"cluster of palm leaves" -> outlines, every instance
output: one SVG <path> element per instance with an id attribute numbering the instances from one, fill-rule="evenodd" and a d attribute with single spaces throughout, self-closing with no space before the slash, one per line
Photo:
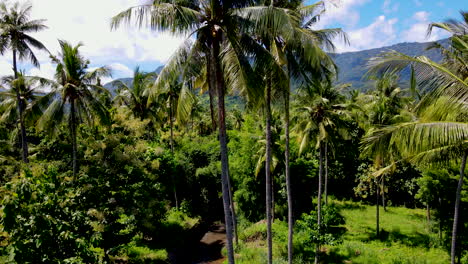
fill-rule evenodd
<path id="1" fill-rule="evenodd" d="M 210 96 L 210 106 L 213 127 L 218 127 L 221 152 L 223 201 L 227 234 L 228 263 L 234 263 L 234 255 L 232 242 L 235 226 L 235 214 L 230 187 L 225 118 L 226 114 L 224 98 L 227 93 L 236 93 L 245 97 L 249 106 L 263 109 L 265 118 L 265 155 L 268 263 L 272 263 L 271 208 L 271 179 L 270 170 L 272 157 L 271 120 L 271 103 L 273 98 L 283 98 L 285 107 L 286 152 L 285 156 L 289 212 L 289 262 L 292 262 L 292 204 L 289 180 L 289 95 L 292 82 L 309 82 L 323 79 L 336 70 L 332 61 L 323 48 L 333 48 L 331 37 L 343 35 L 340 29 L 314 30 L 312 27 L 324 10 L 323 1 L 307 6 L 301 1 L 172 1 L 157 1 L 145 5 L 131 8 L 115 16 L 112 21 L 111 28 L 117 28 L 123 24 L 133 24 L 138 27 L 148 27 L 154 30 L 165 31 L 189 36 L 186 41 L 172 57 L 155 81 L 154 90 L 160 90 L 174 82 L 182 80 L 183 85 L 189 85 L 196 78 L 207 89 Z M 217 115 L 213 110 L 216 103 L 218 104 Z"/>
<path id="2" fill-rule="evenodd" d="M 468 13 L 462 12 L 463 21 L 450 20 L 444 23 L 431 23 L 430 28 L 440 28 L 452 33 L 450 47 L 432 45 L 443 52 L 445 62 L 438 64 L 425 57 L 412 57 L 396 52 L 386 53 L 370 61 L 370 76 L 378 76 L 375 92 L 364 95 L 353 93 L 347 99 L 342 93 L 349 85 L 333 85 L 338 70 L 327 52 L 334 49 L 332 38 L 341 37 L 346 41 L 346 37 L 340 29 L 315 29 L 314 25 L 325 10 L 324 3 L 307 4 L 302 0 L 286 1 L 153 0 L 150 4 L 130 8 L 112 17 L 111 28 L 116 29 L 125 23 L 186 36 L 186 40 L 172 56 L 160 73 L 145 73 L 136 67 L 131 85 L 121 81 L 113 83 L 118 89 L 112 103 L 130 108 L 135 118 L 148 119 L 153 126 L 167 119 L 170 130 L 170 148 L 174 151 L 174 121 L 181 125 L 195 124 L 189 120 L 203 110 L 195 93 L 197 89 L 209 95 L 210 129 L 217 130 L 220 148 L 222 195 L 227 237 L 227 257 L 229 263 L 234 263 L 233 240 L 237 240 L 236 215 L 230 180 L 226 128 L 226 117 L 231 114 L 240 128 L 243 116 L 238 110 L 226 114 L 225 95 L 232 94 L 244 97 L 249 109 L 260 112 L 264 120 L 265 133 L 256 172 L 265 171 L 265 180 L 268 263 L 272 263 L 272 233 L 271 226 L 274 206 L 272 196 L 272 172 L 280 160 L 284 160 L 288 208 L 288 263 L 293 261 L 293 206 L 289 167 L 290 151 L 290 130 L 299 141 L 299 155 L 310 148 L 318 151 L 319 163 L 317 206 L 317 227 L 321 226 L 322 191 L 327 205 L 328 160 L 336 150 L 334 143 L 337 139 L 348 139 L 350 122 L 358 122 L 367 133 L 363 141 L 362 155 L 373 159 L 376 168 L 377 196 L 385 194 L 385 177 L 391 174 L 395 164 L 404 159 L 422 166 L 429 166 L 437 162 L 453 162 L 461 158 L 460 177 L 456 198 L 452 242 L 452 264 L 455 255 L 460 195 L 468 152 L 467 100 L 468 96 Z M 72 167 L 74 177 L 78 172 L 77 135 L 80 123 L 110 125 L 110 92 L 102 87 L 101 78 L 110 76 L 111 70 L 106 66 L 90 70 L 90 62 L 79 53 L 80 44 L 73 45 L 65 41 L 59 40 L 61 51 L 57 56 L 51 55 L 52 62 L 56 64 L 54 80 L 26 76 L 18 69 L 17 60 L 27 60 L 39 66 L 31 47 L 48 51 L 41 43 L 27 34 L 45 29 L 44 20 L 29 20 L 31 6 L 27 5 L 0 3 L 0 54 L 10 50 L 13 56 L 13 75 L 1 78 L 0 107 L 0 122 L 9 124 L 17 129 L 21 140 L 22 160 L 27 164 L 29 155 L 26 125 L 53 133 L 64 124 L 68 126 L 72 148 Z M 410 89 L 405 91 L 398 86 L 398 73 L 409 68 L 411 72 Z M 284 142 L 279 134 L 281 130 L 274 122 L 274 118 L 283 120 Z M 277 144 L 284 144 L 284 159 L 276 147 Z M 319 262 L 320 245 L 316 245 L 315 263 Z M 413 95 L 413 102 L 402 95 L 406 92 Z M 177 193 L 174 186 L 174 200 L 178 208 Z M 289 109 L 294 109 L 292 121 Z"/>
<path id="3" fill-rule="evenodd" d="M 387 74 L 399 72 L 409 67 L 412 73 L 411 84 L 413 92 L 416 85 L 421 93 L 416 94 L 419 100 L 413 108 L 414 118 L 405 122 L 389 123 L 384 127 L 370 131 L 364 140 L 363 151 L 386 162 L 382 162 L 383 168 L 376 174 L 384 174 L 390 170 L 399 159 L 406 159 L 421 166 L 430 166 L 436 163 L 460 162 L 460 176 L 456 195 L 454 219 L 452 232 L 451 263 L 455 263 L 455 257 L 460 199 L 468 150 L 468 126 L 467 122 L 468 84 L 468 12 L 461 12 L 462 22 L 452 19 L 442 23 L 434 23 L 429 26 L 428 34 L 435 28 L 447 30 L 451 35 L 449 48 L 436 43 L 430 48 L 437 48 L 442 52 L 444 59 L 442 63 L 437 63 L 424 56 L 412 57 L 394 51 L 375 58 L 370 62 L 371 72 L 378 74 Z"/>

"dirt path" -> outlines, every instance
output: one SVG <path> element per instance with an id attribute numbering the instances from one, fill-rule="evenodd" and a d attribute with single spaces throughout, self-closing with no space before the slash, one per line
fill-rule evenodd
<path id="1" fill-rule="evenodd" d="M 196 263 L 201 264 L 222 264 L 224 259 L 221 253 L 221 251 L 225 244 L 226 240 L 225 227 L 221 224 L 213 224 L 209 229 L 204 235 L 200 241 L 199 248 L 199 255 L 198 253 L 199 258 Z"/>

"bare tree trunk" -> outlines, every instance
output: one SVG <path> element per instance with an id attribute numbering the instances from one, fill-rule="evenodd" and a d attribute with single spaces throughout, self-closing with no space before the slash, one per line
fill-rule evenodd
<path id="1" fill-rule="evenodd" d="M 271 170 L 270 172 L 271 164 L 271 111 L 270 107 L 271 97 L 271 78 L 267 82 L 265 101 L 266 131 L 266 149 L 265 170 L 266 178 L 265 182 L 266 186 L 266 207 L 267 229 L 267 235 L 268 255 L 268 259 L 267 263 L 272 264 L 272 233 L 271 229 L 272 219 L 272 214 L 271 210 L 272 206 L 271 183 Z"/>
<path id="2" fill-rule="evenodd" d="M 380 188 L 379 179 L 376 179 L 377 184 L 376 185 L 376 234 L 378 239 L 380 235 L 379 218 L 379 202 L 380 204 L 379 198 Z"/>
<path id="3" fill-rule="evenodd" d="M 212 131 L 215 132 L 217 128 L 216 115 L 214 109 L 214 105 L 216 101 L 215 94 L 216 96 L 216 81 L 212 73 L 208 70 L 207 73 L 207 78 L 209 91 L 210 111 L 211 118 L 212 124 Z M 237 223 L 236 216 L 235 207 L 233 199 L 233 192 L 232 187 L 230 183 L 230 174 L 228 170 L 228 179 L 230 207 L 232 218 L 234 240 L 236 245 L 238 244 L 238 240 Z M 208 58 L 207 63 L 208 69 L 211 67 L 212 63 Z"/>
<path id="4" fill-rule="evenodd" d="M 427 218 L 428 226 L 430 227 L 431 216 L 430 209 L 429 198 L 426 202 L 426 210 Z"/>
<path id="5" fill-rule="evenodd" d="M 22 157 L 22 159 L 23 163 L 28 163 L 28 150 L 27 139 L 26 130 L 24 122 L 24 108 L 20 93 L 20 87 L 16 87 L 17 111 L 18 111 L 21 134 Z M 15 79 L 18 79 L 17 62 L 17 54 L 16 49 L 13 49 L 13 65 L 14 75 Z"/>
<path id="6" fill-rule="evenodd" d="M 271 181 L 270 185 L 271 187 L 271 214 L 272 222 L 274 222 L 275 216 L 275 191 L 274 180 L 274 176 L 272 176 L 270 177 Z M 271 176 L 271 173 L 270 174 Z"/>
<path id="7" fill-rule="evenodd" d="M 172 155 L 174 155 L 173 130 L 173 118 L 172 107 L 173 109 L 172 100 L 172 95 L 170 95 L 169 100 L 169 109 L 170 129 L 170 146 Z M 175 206 L 177 210 L 179 209 L 179 205 L 177 192 L 175 176 L 174 173 L 171 173 L 171 178 L 173 186 L 173 192 L 174 196 Z"/>
<path id="8" fill-rule="evenodd" d="M 328 143 L 325 143 L 324 146 L 324 153 L 325 163 L 324 167 L 325 171 L 324 184 L 324 189 L 325 205 L 328 205 Z"/>
<path id="9" fill-rule="evenodd" d="M 174 152 L 174 148 L 173 137 L 174 137 L 173 132 L 173 119 L 172 106 L 173 108 L 172 101 L 172 95 L 170 95 L 169 100 L 169 112 L 170 130 L 170 146 L 172 154 Z"/>
<path id="10" fill-rule="evenodd" d="M 77 172 L 77 136 L 76 129 L 77 125 L 76 114 L 75 103 L 75 99 L 70 99 L 71 109 L 70 111 L 71 117 L 70 127 L 72 140 L 72 160 L 73 176 L 75 179 Z"/>
<path id="11" fill-rule="evenodd" d="M 215 99 L 215 91 L 216 93 L 215 86 L 215 80 L 211 74 L 213 74 L 209 71 L 211 70 L 207 70 L 208 90 L 210 106 L 210 111 L 212 126 L 212 131 L 215 132 L 217 127 L 216 118 L 214 109 Z M 208 69 L 211 67 L 211 63 L 208 59 L 207 64 Z"/>
<path id="12" fill-rule="evenodd" d="M 219 136 L 221 160 L 221 172 L 222 192 L 226 231 L 226 243 L 228 262 L 230 264 L 235 263 L 234 258 L 234 253 L 232 240 L 233 238 L 233 226 L 232 213 L 230 209 L 229 184 L 229 166 L 228 161 L 227 138 L 225 120 L 224 82 L 221 70 L 221 66 L 219 61 L 220 45 L 220 39 L 214 38 L 212 45 L 210 62 L 211 66 L 211 76 L 216 77 L 216 84 L 218 99 L 218 114 Z"/>
<path id="13" fill-rule="evenodd" d="M 290 152 L 289 147 L 289 125 L 290 127 L 289 105 L 290 95 L 288 90 L 285 93 L 285 166 L 286 188 L 287 192 L 288 214 L 288 264 L 292 264 L 293 254 L 293 224 L 294 226 L 293 217 L 293 212 L 292 195 L 290 174 L 289 161 Z"/>
<path id="14" fill-rule="evenodd" d="M 466 163 L 468 151 L 465 151 L 463 155 L 463 156 L 460 168 L 460 176 L 457 188 L 456 195 L 453 225 L 452 232 L 451 253 L 451 264 L 455 264 L 456 251 L 457 239 L 457 234 L 459 215 L 459 210 L 461 199 L 461 194 Z"/>
<path id="15" fill-rule="evenodd" d="M 385 178 L 383 174 L 382 176 L 382 205 L 385 212 L 387 211 L 386 207 L 385 198 Z"/>
<path id="16" fill-rule="evenodd" d="M 319 233 L 321 232 L 321 209 L 322 189 L 322 185 L 323 169 L 324 163 L 323 165 L 324 155 L 324 148 L 322 142 L 320 142 L 319 149 L 319 177 L 318 181 L 317 212 L 317 222 Z M 317 243 L 316 248 L 315 260 L 314 264 L 318 264 L 319 261 L 320 245 L 321 244 Z"/>
<path id="17" fill-rule="evenodd" d="M 229 179 L 228 183 L 229 189 L 230 207 L 232 215 L 233 226 L 233 230 L 235 245 L 238 245 L 238 237 L 237 224 L 235 208 L 233 198 L 232 192 L 233 193 L 232 187 L 230 183 L 230 176 L 227 178 Z M 230 175 L 230 173 L 227 174 Z"/>
<path id="18" fill-rule="evenodd" d="M 442 241 L 442 222 L 440 216 L 439 219 L 439 240 Z M 439 204 L 439 211 L 443 210 L 442 209 L 442 201 L 441 197 L 438 198 Z"/>

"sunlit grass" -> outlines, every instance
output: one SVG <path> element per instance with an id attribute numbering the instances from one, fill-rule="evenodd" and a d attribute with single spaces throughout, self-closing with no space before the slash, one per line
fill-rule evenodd
<path id="1" fill-rule="evenodd" d="M 344 235 L 342 244 L 329 248 L 330 261 L 327 263 L 343 263 L 343 261 L 351 261 L 351 263 L 412 263 L 416 264 L 421 263 L 449 263 L 449 254 L 442 249 L 436 247 L 437 243 L 437 235 L 429 231 L 428 224 L 425 217 L 425 211 L 421 209 L 412 209 L 401 207 L 387 207 L 387 212 L 380 208 L 380 221 L 381 235 L 380 239 L 376 239 L 376 210 L 375 206 L 361 205 L 357 203 L 347 202 L 336 202 L 342 206 L 341 214 L 346 218 L 346 223 L 345 227 L 347 231 Z"/>
<path id="2" fill-rule="evenodd" d="M 322 263 L 328 263 L 397 264 L 401 263 L 408 264 L 428 264 L 449 263 L 449 256 L 446 251 L 438 247 L 438 236 L 430 231 L 425 216 L 425 211 L 421 209 L 412 209 L 400 207 L 387 207 L 387 211 L 380 209 L 380 221 L 381 235 L 379 239 L 376 238 L 376 210 L 375 206 L 365 205 L 354 202 L 336 202 L 341 209 L 341 214 L 346 218 L 346 223 L 343 227 L 347 229 L 343 236 L 343 242 L 335 246 L 324 246 L 323 249 L 328 255 L 322 258 Z M 241 242 L 236 251 L 236 263 L 266 263 L 266 230 L 264 222 L 259 222 L 241 230 L 240 236 Z M 274 247 L 274 263 L 286 263 L 287 224 L 276 220 L 273 226 L 274 234 L 273 239 Z M 294 263 L 309 263 L 296 257 Z"/>

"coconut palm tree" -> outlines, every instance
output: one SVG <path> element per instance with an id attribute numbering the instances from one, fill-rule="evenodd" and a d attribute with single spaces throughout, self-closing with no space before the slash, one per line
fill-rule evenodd
<path id="1" fill-rule="evenodd" d="M 117 88 L 118 93 L 113 100 L 116 104 L 128 107 L 132 112 L 134 116 L 142 120 L 148 118 L 153 118 L 157 116 L 153 108 L 148 106 L 148 96 L 147 91 L 157 77 L 157 74 L 153 72 L 147 73 L 141 71 L 139 67 L 136 67 L 134 71 L 133 76 L 132 82 L 128 84 L 120 80 L 115 81 L 114 84 Z"/>
<path id="2" fill-rule="evenodd" d="M 183 44 L 166 65 L 160 74 L 154 87 L 161 86 L 171 83 L 177 78 L 188 79 L 198 75 L 202 66 L 206 66 L 206 76 L 211 90 L 216 91 L 218 107 L 218 125 L 221 154 L 221 172 L 223 200 L 227 239 L 228 263 L 234 263 L 234 256 L 232 243 L 233 233 L 233 206 L 230 197 L 229 168 L 228 163 L 226 128 L 225 121 L 225 106 L 224 97 L 228 88 L 238 88 L 244 89 L 253 86 L 247 85 L 252 79 L 252 72 L 249 61 L 245 56 L 247 49 L 252 54 L 259 54 L 252 49 L 261 50 L 253 39 L 247 34 L 240 32 L 241 24 L 248 25 L 247 21 L 239 17 L 235 10 L 250 5 L 251 1 L 224 1 L 212 0 L 207 2 L 195 1 L 164 1 L 154 1 L 150 4 L 130 8 L 113 17 L 111 27 L 115 29 L 123 23 L 128 24 L 134 22 L 139 27 L 147 26 L 155 30 L 168 31 L 174 34 L 187 34 L 196 38 L 193 43 L 190 38 Z"/>
<path id="3" fill-rule="evenodd" d="M 441 50 L 444 57 L 443 63 L 436 63 L 424 56 L 412 57 L 393 51 L 370 60 L 371 72 L 378 73 L 393 71 L 400 71 L 409 66 L 413 69 L 417 77 L 415 81 L 425 94 L 415 110 L 420 117 L 418 121 L 382 129 L 368 136 L 369 145 L 378 144 L 384 140 L 390 140 L 394 142 L 404 157 L 411 157 L 412 162 L 427 163 L 437 159 L 452 160 L 461 158 L 460 167 L 460 176 L 455 199 L 454 218 L 452 232 L 451 255 L 451 264 L 455 263 L 460 200 L 468 147 L 467 145 L 468 129 L 466 122 L 462 117 L 466 116 L 468 97 L 468 69 L 467 65 L 468 57 L 468 12 L 461 11 L 462 20 L 458 21 L 451 19 L 441 23 L 433 23 L 429 25 L 428 35 L 433 28 L 439 28 L 447 31 L 452 34 L 450 41 L 450 46 L 447 50 L 439 45 L 434 45 Z M 442 107 L 437 111 L 433 111 L 431 116 L 423 118 L 425 109 L 439 100 L 443 100 Z M 454 120 L 447 118 L 448 109 L 458 107 L 459 118 Z M 440 96 L 448 96 L 448 101 Z"/>
<path id="4" fill-rule="evenodd" d="M 0 79 L 0 88 L 4 89 L 0 93 L 0 122 L 8 126 L 11 125 L 16 128 L 14 133 L 12 133 L 12 138 L 16 135 L 18 135 L 18 125 L 17 121 L 19 117 L 17 96 L 18 92 L 20 96 L 24 123 L 33 123 L 38 117 L 39 112 L 36 103 L 42 99 L 41 91 L 39 91 L 40 85 L 34 77 L 24 76 L 22 72 L 18 72 L 18 78 L 15 79 L 14 75 L 4 77 Z"/>
<path id="5" fill-rule="evenodd" d="M 0 54 L 4 54 L 7 50 L 11 50 L 13 55 L 13 65 L 14 77 L 18 78 L 17 60 L 27 60 L 37 67 L 39 67 L 39 62 L 32 50 L 31 47 L 42 50 L 47 50 L 43 44 L 28 34 L 43 30 L 47 28 L 44 24 L 45 20 L 44 19 L 34 20 L 30 20 L 30 15 L 32 7 L 30 4 L 25 4 L 21 5 L 18 1 L 11 6 L 7 5 L 7 1 L 0 4 Z M 23 111 L 26 107 L 22 105 L 23 101 L 20 97 L 19 90 L 17 90 L 16 99 L 17 99 L 18 119 L 20 124 L 21 134 L 22 156 L 23 162 L 28 163 L 28 150 L 26 130 L 24 122 Z"/>
<path id="6" fill-rule="evenodd" d="M 95 84 L 98 78 L 108 76 L 110 76 L 110 69 L 106 67 L 101 67 L 88 72 L 89 61 L 84 58 L 79 52 L 80 44 L 74 46 L 65 41 L 59 40 L 61 51 L 60 55 L 53 57 L 53 62 L 57 64 L 55 76 L 55 80 L 40 79 L 43 83 L 50 86 L 52 90 L 45 97 L 41 102 L 43 114 L 39 120 L 37 125 L 39 129 L 55 130 L 59 124 L 67 120 L 70 131 L 72 143 L 72 159 L 73 175 L 76 176 L 77 170 L 77 126 L 83 122 L 87 122 L 91 124 L 95 121 L 99 121 L 104 124 L 109 124 L 110 120 L 109 113 L 105 107 L 96 97 L 94 91 L 106 92 L 107 90 Z"/>
<path id="7" fill-rule="evenodd" d="M 347 139 L 346 123 L 345 119 L 348 115 L 345 103 L 345 97 L 339 92 L 348 86 L 347 83 L 338 87 L 332 86 L 329 80 L 324 81 L 316 81 L 299 89 L 296 100 L 297 113 L 296 118 L 298 119 L 294 130 L 297 133 L 299 145 L 299 154 L 303 153 L 309 147 L 315 145 L 315 148 L 319 150 L 319 165 L 317 205 L 317 221 L 319 228 L 321 224 L 322 191 L 324 167 L 328 150 L 328 146 L 332 145 L 332 137 L 337 134 Z M 318 262 L 319 245 L 317 245 L 316 260 Z"/>
<path id="8" fill-rule="evenodd" d="M 260 105 L 264 106 L 265 120 L 266 148 L 265 167 L 271 166 L 271 151 L 272 147 L 271 136 L 271 100 L 275 97 L 284 97 L 285 109 L 285 122 L 286 144 L 285 157 L 286 187 L 288 195 L 288 221 L 289 225 L 288 246 L 288 261 L 292 262 L 292 240 L 293 233 L 292 202 L 289 169 L 289 95 L 292 82 L 298 83 L 311 78 L 320 76 L 326 68 L 333 68 L 333 62 L 322 49 L 326 47 L 333 51 L 332 38 L 338 35 L 344 35 L 340 29 L 314 30 L 312 27 L 324 10 L 323 1 L 308 5 L 303 1 L 265 1 L 263 6 L 245 8 L 241 10 L 243 17 L 257 21 L 252 30 L 256 37 L 275 59 L 276 64 L 269 68 L 261 64 L 260 75 L 267 76 L 265 81 L 264 100 Z M 271 264 L 271 227 L 270 210 L 271 186 L 269 186 L 270 170 L 266 168 L 267 219 L 268 260 Z"/>
<path id="9" fill-rule="evenodd" d="M 408 122 L 412 120 L 412 115 L 408 112 L 406 108 L 409 104 L 410 98 L 405 96 L 406 91 L 400 88 L 398 82 L 399 76 L 393 72 L 389 72 L 379 76 L 369 76 L 369 79 L 375 80 L 375 90 L 368 94 L 364 100 L 363 110 L 366 114 L 366 119 L 362 122 L 361 126 L 370 134 L 383 127 L 403 122 Z M 368 149 L 368 145 L 363 144 L 361 156 L 371 158 L 377 171 L 393 163 L 397 158 L 395 153 L 386 149 L 385 144 L 390 143 L 388 142 Z M 385 198 L 385 178 L 391 174 L 392 170 L 388 170 L 381 174 L 375 174 L 376 188 L 376 235 L 379 236 L 380 228 L 380 200 L 381 198 L 384 209 L 386 211 Z"/>
<path id="10" fill-rule="evenodd" d="M 19 118 L 17 95 L 18 93 L 20 95 L 22 111 L 20 112 L 25 113 L 26 109 L 31 107 L 31 103 L 40 97 L 37 90 L 40 86 L 38 84 L 34 79 L 24 75 L 20 71 L 17 74 L 18 77 L 12 76 L 6 76 L 0 79 L 0 86 L 5 90 L 0 92 L 0 98 L 2 99 L 0 105 L 0 113 L 2 113 L 0 118 L 0 122 L 5 123 L 15 123 Z"/>

